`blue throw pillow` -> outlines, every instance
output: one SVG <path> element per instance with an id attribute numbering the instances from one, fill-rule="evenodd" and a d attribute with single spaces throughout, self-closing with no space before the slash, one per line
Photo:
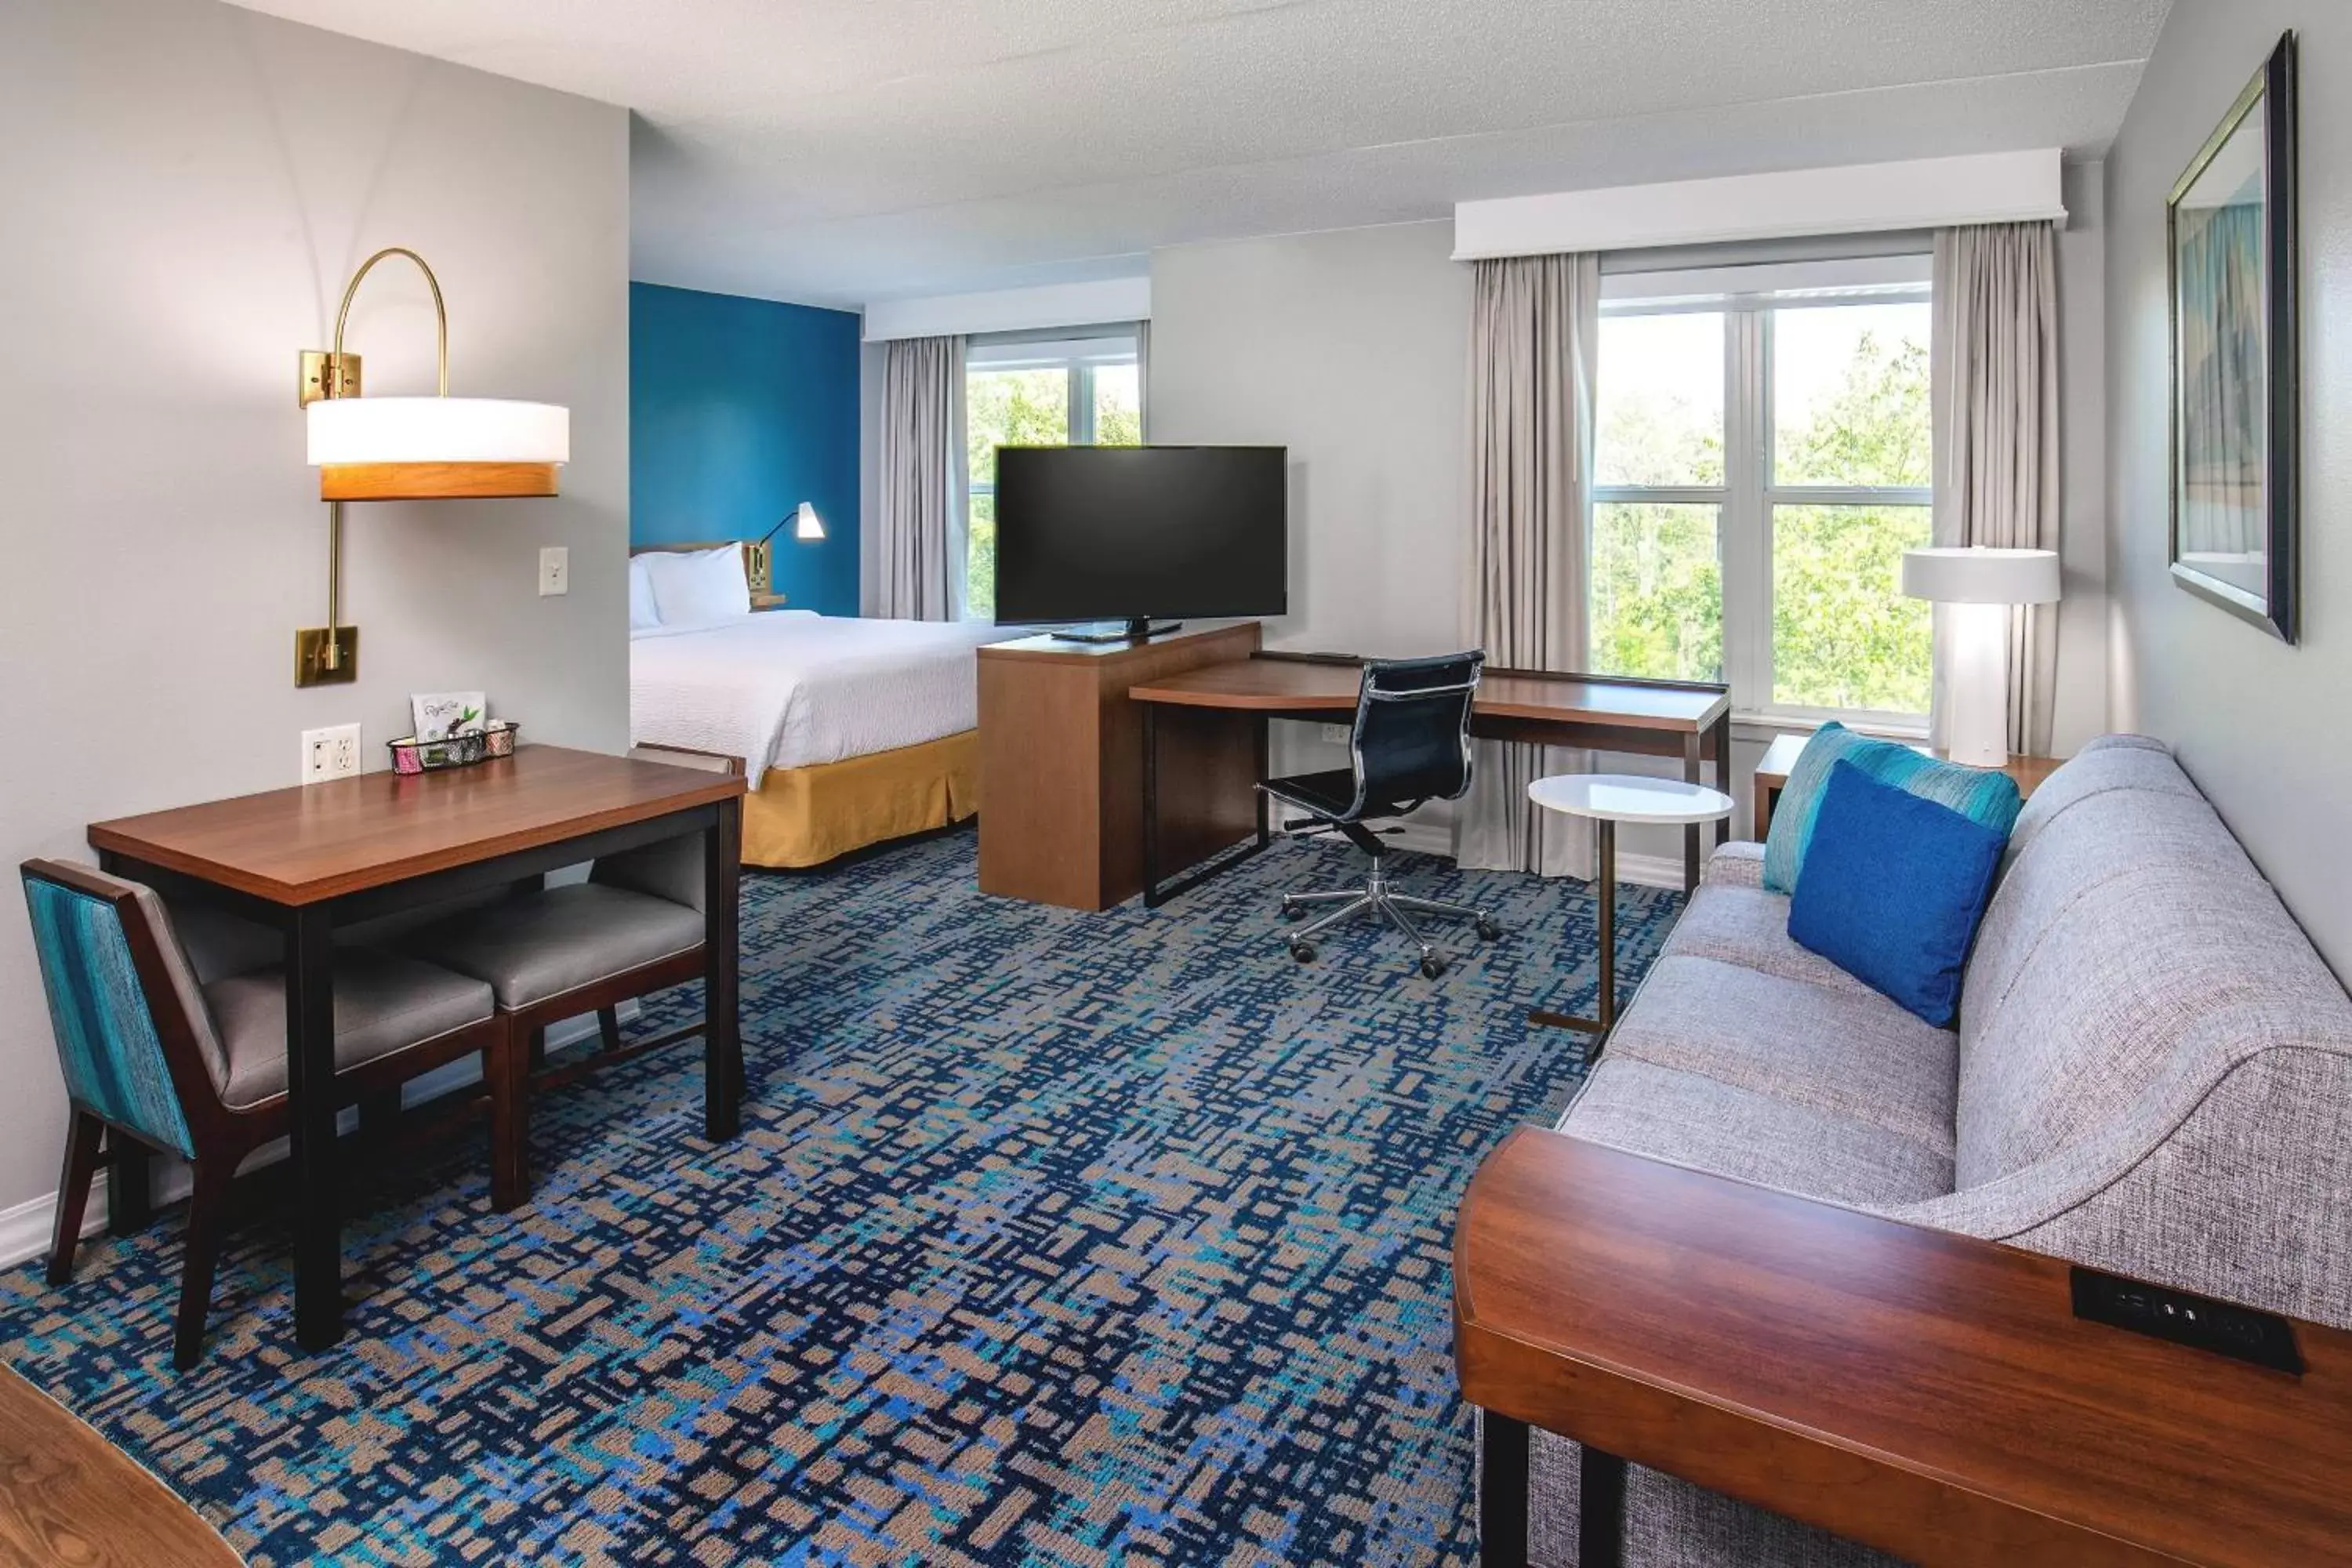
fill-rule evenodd
<path id="1" fill-rule="evenodd" d="M 2008 835 L 1979 825 L 1954 809 L 1876 781 L 1849 761 L 1836 763 L 1822 796 L 1802 879 L 1792 900 L 1788 930 L 1792 940 L 1828 959 L 1932 1025 L 1948 1027 L 1954 1018 L 1965 963 L 1993 885 Z"/>
<path id="2" fill-rule="evenodd" d="M 1864 737 L 1832 721 L 1816 731 L 1792 766 L 1767 835 L 1762 879 L 1767 889 L 1790 895 L 1797 889 L 1824 788 L 1837 762 L 1849 761 L 1874 780 L 1948 806 L 2006 838 L 2021 808 L 2022 797 L 2014 781 L 2000 770 L 1976 768 L 1937 760 L 1913 747 Z"/>

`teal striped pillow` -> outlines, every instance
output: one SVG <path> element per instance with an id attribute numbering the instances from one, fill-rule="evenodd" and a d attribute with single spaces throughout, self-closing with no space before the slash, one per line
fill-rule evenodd
<path id="1" fill-rule="evenodd" d="M 1849 761 L 1874 780 L 1953 809 L 1977 824 L 2007 837 L 2021 805 L 2021 797 L 2015 782 L 2003 772 L 1942 762 L 1911 747 L 1861 736 L 1834 721 L 1823 724 L 1807 743 L 1790 773 L 1767 837 L 1762 879 L 1766 889 L 1791 895 L 1795 890 L 1824 790 L 1836 762 Z"/>

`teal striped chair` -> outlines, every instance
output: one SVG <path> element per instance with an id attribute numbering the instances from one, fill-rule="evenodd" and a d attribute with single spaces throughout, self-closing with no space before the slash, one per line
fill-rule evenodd
<path id="1" fill-rule="evenodd" d="M 164 902 L 152 889 L 84 867 L 36 859 L 21 868 L 38 963 L 71 1109 L 47 1276 L 53 1286 L 68 1281 L 93 1178 L 102 1157 L 142 1149 L 179 1155 L 194 1165 L 183 1283 L 175 1326 L 174 1362 L 184 1371 L 199 1361 L 228 1194 L 239 1164 L 257 1148 L 289 1133 L 283 971 L 267 966 L 203 981 L 178 938 Z M 485 984 L 391 953 L 351 948 L 335 963 L 336 1093 L 341 1105 L 395 1096 L 405 1080 L 478 1052 L 491 1099 L 494 1169 L 510 1122 L 500 1101 L 517 1075 L 507 1065 L 514 1039 Z M 143 1171 L 143 1161 L 117 1159 L 117 1172 Z"/>

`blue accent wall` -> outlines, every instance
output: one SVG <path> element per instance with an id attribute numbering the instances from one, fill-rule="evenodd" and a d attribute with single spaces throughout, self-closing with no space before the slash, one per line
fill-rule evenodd
<path id="1" fill-rule="evenodd" d="M 801 501 L 812 502 L 827 529 L 823 542 L 797 542 L 788 529 L 773 542 L 772 585 L 794 607 L 851 616 L 859 611 L 859 318 L 857 314 L 632 282 L 630 323 L 632 543 L 758 538 Z"/>

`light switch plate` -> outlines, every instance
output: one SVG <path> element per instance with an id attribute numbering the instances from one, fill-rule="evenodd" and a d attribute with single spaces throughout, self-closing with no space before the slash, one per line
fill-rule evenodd
<path id="1" fill-rule="evenodd" d="M 538 593 L 541 597 L 568 595 L 568 548 L 561 546 L 542 547 L 539 553 Z"/>
<path id="2" fill-rule="evenodd" d="M 307 785 L 358 773 L 361 770 L 362 725 L 352 723 L 304 731 L 301 737 L 300 783 Z"/>
<path id="3" fill-rule="evenodd" d="M 1318 725 L 1318 736 L 1325 742 L 1345 746 L 1352 740 L 1352 729 L 1349 725 L 1328 723 Z"/>

